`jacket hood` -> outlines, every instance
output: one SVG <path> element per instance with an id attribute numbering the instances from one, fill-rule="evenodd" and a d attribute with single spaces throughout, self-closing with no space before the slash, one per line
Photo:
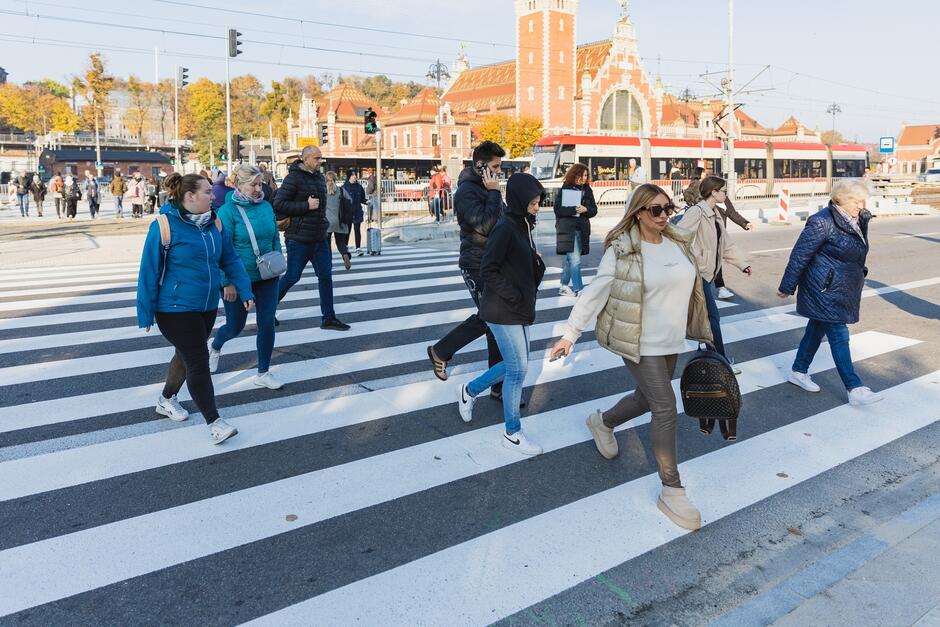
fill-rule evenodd
<path id="1" fill-rule="evenodd" d="M 506 191 L 507 213 L 519 217 L 529 217 L 528 210 L 529 203 L 536 197 L 544 197 L 544 188 L 540 182 L 532 175 L 523 173 L 518 173 L 511 176 L 508 181 Z"/>
<path id="2" fill-rule="evenodd" d="M 482 186 L 482 179 L 472 166 L 468 166 L 463 169 L 458 177 L 458 185 L 466 181 L 470 181 Z"/>

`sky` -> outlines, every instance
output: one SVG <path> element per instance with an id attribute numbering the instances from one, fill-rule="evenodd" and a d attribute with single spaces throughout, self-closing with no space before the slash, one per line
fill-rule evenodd
<path id="1" fill-rule="evenodd" d="M 101 49 L 113 74 L 125 77 L 133 73 L 146 80 L 172 77 L 176 64 L 189 68 L 191 80 L 201 76 L 224 80 L 225 28 L 232 27 L 243 33 L 243 54 L 231 63 L 232 76 L 251 72 L 266 84 L 286 76 L 384 73 L 395 80 L 426 82 L 428 67 L 438 59 L 451 67 L 463 41 L 473 67 L 514 58 L 514 0 L 356 0 L 348 2 L 309 0 L 250 2 L 243 0 L 137 0 L 119 5 L 101 0 L 84 0 L 79 6 L 60 0 L 0 0 L 0 62 L 15 83 L 49 77 L 64 82 L 82 71 L 90 51 Z M 847 139 L 870 142 L 899 133 L 902 123 L 940 123 L 940 81 L 932 80 L 933 25 L 940 22 L 940 0 L 736 0 L 734 31 L 735 83 L 741 87 L 769 65 L 737 98 L 763 126 L 776 127 L 793 114 L 810 128 L 831 129 L 834 119 L 825 111 L 833 101 L 842 107 L 834 125 Z M 728 0 L 631 0 L 629 7 L 644 68 L 650 76 L 658 74 L 674 94 L 688 88 L 699 97 L 718 94 L 700 75 L 728 70 Z M 616 0 L 581 0 L 577 23 L 579 44 L 610 38 L 621 11 Z"/>

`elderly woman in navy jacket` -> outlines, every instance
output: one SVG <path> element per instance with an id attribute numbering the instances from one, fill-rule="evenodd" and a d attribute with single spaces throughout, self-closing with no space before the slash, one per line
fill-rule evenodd
<path id="1" fill-rule="evenodd" d="M 869 193 L 865 184 L 857 180 L 841 180 L 834 183 L 829 206 L 810 217 L 793 249 L 777 294 L 783 299 L 797 291 L 797 312 L 809 320 L 788 381 L 810 392 L 820 392 L 820 387 L 809 377 L 808 370 L 823 337 L 827 337 L 833 358 L 852 405 L 867 405 L 883 399 L 863 384 L 854 369 L 851 358 L 847 325 L 858 321 L 861 295 L 867 270 L 865 263 L 869 248 L 868 225 L 871 215 L 863 208 Z"/>

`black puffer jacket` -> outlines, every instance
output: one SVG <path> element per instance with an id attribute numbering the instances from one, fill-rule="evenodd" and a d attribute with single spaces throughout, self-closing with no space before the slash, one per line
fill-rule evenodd
<path id="1" fill-rule="evenodd" d="M 591 232 L 590 219 L 597 215 L 597 208 L 592 189 L 586 184 L 582 186 L 574 185 L 564 185 L 556 195 L 554 209 L 556 220 L 556 253 L 560 255 L 573 252 L 574 248 L 575 233 L 580 232 L 580 253 L 587 256 L 590 251 L 590 236 Z M 580 204 L 586 208 L 587 212 L 579 215 L 576 211 L 576 206 L 568 207 L 562 207 L 562 201 L 563 193 L 565 189 L 581 191 L 581 197 Z"/>
<path id="2" fill-rule="evenodd" d="M 531 234 L 534 223 L 534 216 L 528 216 L 527 208 L 532 199 L 545 193 L 542 186 L 532 175 L 519 173 L 510 177 L 507 187 L 508 209 L 491 231 L 485 247 L 480 271 L 483 282 L 483 289 L 478 316 L 486 322 L 505 325 L 531 325 L 535 319 L 535 306 L 538 287 L 544 274 L 544 265 L 538 256 Z"/>
<path id="3" fill-rule="evenodd" d="M 289 172 L 275 194 L 273 206 L 279 220 L 290 216 L 291 222 L 285 233 L 285 239 L 307 244 L 322 242 L 326 240 L 328 223 L 325 215 L 326 203 L 326 179 L 319 171 L 311 172 L 301 167 L 302 160 L 297 159 L 289 168 Z M 308 199 L 311 195 L 319 199 L 319 209 L 309 210 Z"/>
<path id="4" fill-rule="evenodd" d="M 505 208 L 500 192 L 496 190 L 488 190 L 483 186 L 482 177 L 471 167 L 467 167 L 459 174 L 457 190 L 454 195 L 454 209 L 460 228 L 460 244 L 459 267 L 466 270 L 479 270 L 485 245 L 491 229 L 496 225 Z"/>

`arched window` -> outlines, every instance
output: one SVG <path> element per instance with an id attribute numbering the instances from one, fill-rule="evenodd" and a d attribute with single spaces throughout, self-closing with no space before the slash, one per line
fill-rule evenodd
<path id="1" fill-rule="evenodd" d="M 643 117 L 642 110 L 637 100 L 629 91 L 621 90 L 610 95 L 604 103 L 601 114 L 601 130 L 613 130 L 625 132 L 635 135 L 643 135 Z"/>
<path id="2" fill-rule="evenodd" d="M 534 25 L 533 20 L 530 19 L 528 22 L 528 31 L 529 33 L 533 33 L 534 31 Z"/>
<path id="3" fill-rule="evenodd" d="M 564 50 L 560 50 L 559 53 L 559 63 L 564 64 L 565 62 L 565 55 Z"/>
<path id="4" fill-rule="evenodd" d="M 529 64 L 533 64 L 534 62 L 534 53 L 531 51 L 529 51 L 528 56 L 528 62 Z"/>
<path id="5" fill-rule="evenodd" d="M 558 91 L 558 96 L 559 100 L 565 100 L 565 87 L 563 86 L 559 86 Z"/>
<path id="6" fill-rule="evenodd" d="M 535 99 L 535 87 L 531 86 L 527 88 L 527 95 L 528 101 L 534 101 Z"/>
<path id="7" fill-rule="evenodd" d="M 559 29 L 560 31 L 564 31 L 565 27 L 565 21 L 563 18 L 559 20 Z"/>

